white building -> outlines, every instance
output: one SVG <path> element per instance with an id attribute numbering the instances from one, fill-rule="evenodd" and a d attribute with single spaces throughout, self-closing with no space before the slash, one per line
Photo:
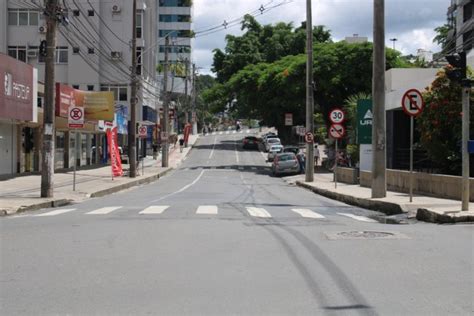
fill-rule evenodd
<path id="1" fill-rule="evenodd" d="M 96 91 L 113 91 L 117 108 L 128 110 L 130 102 L 130 81 L 132 57 L 131 43 L 132 37 L 133 2 L 125 0 L 102 1 L 98 0 L 76 0 L 65 2 L 67 6 L 64 16 L 69 23 L 58 24 L 55 75 L 55 81 L 83 90 Z M 37 54 L 40 43 L 46 37 L 46 21 L 41 7 L 33 2 L 14 0 L 1 0 L 0 5 L 0 52 L 30 64 L 38 69 L 38 81 L 44 81 L 44 59 Z M 140 76 L 140 83 L 136 116 L 138 121 L 150 124 L 156 123 L 156 114 L 160 104 L 158 100 L 160 89 L 156 74 L 158 27 L 157 17 L 158 7 L 157 0 L 137 0 L 137 49 L 138 63 L 137 72 Z M 71 167 L 71 153 L 75 139 L 61 118 L 56 117 L 56 168 Z M 99 124 L 89 124 L 86 129 L 82 130 L 79 138 L 81 155 L 79 161 L 81 165 L 94 163 L 91 153 L 94 145 L 102 145 Z M 16 172 L 34 171 L 21 166 Z M 126 136 L 122 136 L 119 142 L 126 147 Z M 40 124 L 32 126 L 38 134 Z M 41 108 L 39 116 L 41 122 Z"/>
<path id="2" fill-rule="evenodd" d="M 368 37 L 359 36 L 359 34 L 353 34 L 353 36 L 347 37 L 345 37 L 345 41 L 350 44 L 360 43 L 364 43 L 368 42 Z"/>

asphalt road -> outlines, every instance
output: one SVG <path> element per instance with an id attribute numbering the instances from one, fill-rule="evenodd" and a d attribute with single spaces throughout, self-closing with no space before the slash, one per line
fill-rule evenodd
<path id="1" fill-rule="evenodd" d="M 473 313 L 473 230 L 473 225 L 438 225 L 419 223 L 404 225 L 387 225 L 370 220 L 374 213 L 333 201 L 287 183 L 284 179 L 272 177 L 262 154 L 257 151 L 243 151 L 240 145 L 242 134 L 202 136 L 180 168 L 154 183 L 102 198 L 92 199 L 76 205 L 1 218 L 0 273 L 1 315 L 318 315 L 468 315 Z"/>

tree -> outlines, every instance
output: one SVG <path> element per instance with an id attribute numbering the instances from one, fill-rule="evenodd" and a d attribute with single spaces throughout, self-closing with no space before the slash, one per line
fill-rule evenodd
<path id="1" fill-rule="evenodd" d="M 448 41 L 448 37 L 449 33 L 452 29 L 452 26 L 449 24 L 444 24 L 443 26 L 439 26 L 433 30 L 438 34 L 434 37 L 433 42 L 438 44 L 442 47 L 443 51 L 449 51 L 456 47 L 456 41 Z"/>
<path id="2" fill-rule="evenodd" d="M 445 70 L 439 72 L 435 80 L 423 95 L 425 100 L 425 108 L 423 112 L 417 119 L 417 128 L 421 136 L 420 141 L 421 146 L 426 150 L 431 161 L 436 164 L 441 173 L 456 175 L 461 175 L 461 164 L 462 160 L 461 153 L 461 142 L 462 136 L 461 132 L 462 118 L 461 85 L 452 81 L 445 75 L 449 68 L 445 68 Z M 474 121 L 474 112 L 470 111 L 471 116 L 469 120 Z M 471 129 L 471 140 L 474 136 L 473 128 Z"/>

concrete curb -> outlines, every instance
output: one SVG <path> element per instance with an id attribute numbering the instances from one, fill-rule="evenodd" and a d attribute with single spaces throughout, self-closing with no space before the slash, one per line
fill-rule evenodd
<path id="1" fill-rule="evenodd" d="M 418 208 L 416 216 L 417 220 L 434 223 L 449 223 L 470 222 L 474 222 L 474 215 L 470 214 L 462 215 L 462 213 L 441 214 L 432 210 L 425 208 Z"/>
<path id="2" fill-rule="evenodd" d="M 391 215 L 401 214 L 406 212 L 401 205 L 384 201 L 359 198 L 349 195 L 331 191 L 315 187 L 300 181 L 296 181 L 296 185 L 308 189 L 313 192 L 326 197 L 348 204 L 384 213 L 384 214 Z"/>
<path id="3" fill-rule="evenodd" d="M 48 201 L 21 207 L 16 209 L 4 209 L 0 210 L 0 216 L 5 216 L 28 211 L 32 211 L 44 208 L 57 207 L 59 207 L 71 204 L 74 200 L 64 199 L 54 199 L 56 200 L 52 200 Z"/>

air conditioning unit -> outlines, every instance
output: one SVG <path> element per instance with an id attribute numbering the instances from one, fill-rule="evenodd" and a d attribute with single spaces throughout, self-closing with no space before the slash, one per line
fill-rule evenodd
<path id="1" fill-rule="evenodd" d="M 46 33 L 47 30 L 46 25 L 42 25 L 38 27 L 38 32 L 43 34 Z"/>
<path id="2" fill-rule="evenodd" d="M 38 54 L 38 51 L 36 50 L 28 50 L 27 54 L 28 58 L 36 58 Z"/>
<path id="3" fill-rule="evenodd" d="M 121 7 L 118 5 L 113 5 L 112 8 L 112 13 L 120 13 L 121 11 Z"/>
<path id="4" fill-rule="evenodd" d="M 121 59 L 122 57 L 122 52 L 116 51 L 112 51 L 111 54 L 111 58 L 114 59 Z"/>

